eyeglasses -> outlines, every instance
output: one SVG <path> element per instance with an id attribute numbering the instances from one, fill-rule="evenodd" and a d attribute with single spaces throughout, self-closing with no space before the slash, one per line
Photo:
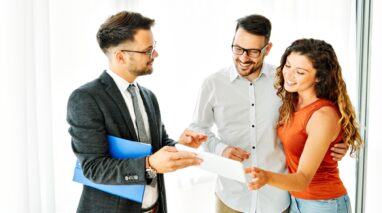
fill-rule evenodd
<path id="1" fill-rule="evenodd" d="M 152 56 L 155 50 L 156 42 L 155 40 L 153 46 L 148 49 L 149 50 L 143 51 L 127 50 L 121 50 L 119 51 L 125 52 L 129 52 L 138 53 L 145 54 L 150 58 L 152 58 Z"/>
<path id="2" fill-rule="evenodd" d="M 246 49 L 241 47 L 237 45 L 231 45 L 232 49 L 232 52 L 236 55 L 242 55 L 245 51 L 247 55 L 248 56 L 252 58 L 257 58 L 263 53 L 265 49 L 268 45 L 268 42 L 263 48 L 259 49 L 254 49 L 256 48 L 250 49 Z"/>

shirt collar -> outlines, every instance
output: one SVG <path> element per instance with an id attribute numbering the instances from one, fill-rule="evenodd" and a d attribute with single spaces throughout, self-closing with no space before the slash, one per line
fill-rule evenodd
<path id="1" fill-rule="evenodd" d="M 244 79 L 244 77 L 240 76 L 237 70 L 236 69 L 235 65 L 231 66 L 229 70 L 230 82 L 233 82 L 235 79 L 240 78 Z M 269 74 L 270 70 L 266 64 L 264 62 L 260 71 L 259 77 L 258 78 L 262 77 L 264 74 L 264 78 L 265 77 Z"/>
<path id="2" fill-rule="evenodd" d="M 129 85 L 131 84 L 135 85 L 136 88 L 138 88 L 137 82 L 135 81 L 132 83 L 130 83 L 115 73 L 109 69 L 106 70 L 106 71 L 112 78 L 116 84 L 119 89 L 119 90 L 124 91 L 126 91 Z"/>

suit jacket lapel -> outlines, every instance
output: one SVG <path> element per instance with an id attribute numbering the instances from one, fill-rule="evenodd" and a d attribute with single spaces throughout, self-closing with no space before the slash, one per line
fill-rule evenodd
<path id="1" fill-rule="evenodd" d="M 129 134 L 134 140 L 138 141 L 138 136 L 137 138 L 136 132 L 134 128 L 133 122 L 130 115 L 125 102 L 120 91 L 116 85 L 113 79 L 104 71 L 100 77 L 101 81 L 106 85 L 105 90 L 110 96 L 116 104 L 120 110 L 124 120 L 127 125 L 126 126 L 129 132 Z"/>

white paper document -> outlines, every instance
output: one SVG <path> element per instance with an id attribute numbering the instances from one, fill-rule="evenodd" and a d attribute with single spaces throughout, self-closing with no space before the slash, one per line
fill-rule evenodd
<path id="1" fill-rule="evenodd" d="M 195 167 L 211 172 L 216 173 L 217 175 L 236 180 L 241 182 L 246 183 L 244 168 L 241 162 L 230 159 L 220 156 L 206 152 L 202 150 L 196 149 L 180 144 L 176 144 L 175 146 L 178 151 L 186 151 L 194 153 L 198 155 L 203 161 L 200 165 Z"/>

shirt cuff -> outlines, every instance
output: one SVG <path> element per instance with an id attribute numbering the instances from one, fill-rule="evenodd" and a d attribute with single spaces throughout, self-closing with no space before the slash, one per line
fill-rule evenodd
<path id="1" fill-rule="evenodd" d="M 218 143 L 216 146 L 215 150 L 215 154 L 222 156 L 223 156 L 223 151 L 229 146 L 223 143 Z"/>

